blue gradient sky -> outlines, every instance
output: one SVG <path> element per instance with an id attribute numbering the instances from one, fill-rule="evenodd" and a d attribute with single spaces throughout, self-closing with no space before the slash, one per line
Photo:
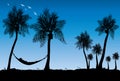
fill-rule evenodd
<path id="1" fill-rule="evenodd" d="M 66 23 L 63 30 L 64 36 L 66 40 L 67 44 L 63 44 L 58 40 L 54 39 L 51 43 L 51 61 L 50 65 L 52 69 L 63 69 L 67 68 L 68 69 L 72 69 L 85 68 L 85 61 L 82 50 L 78 50 L 75 45 L 76 40 L 75 37 L 86 30 L 90 35 L 93 40 L 93 45 L 97 43 L 100 43 L 103 47 L 103 43 L 105 35 L 98 36 L 98 32 L 95 32 L 95 28 L 99 26 L 97 21 L 102 19 L 102 18 L 111 14 L 112 14 L 113 18 L 115 18 L 118 25 L 120 25 L 120 1 L 118 0 L 4 0 L 0 1 L 0 51 L 0 69 L 6 68 L 7 66 L 8 58 L 10 50 L 14 40 L 14 37 L 10 39 L 8 35 L 4 35 L 3 21 L 7 16 L 8 12 L 10 11 L 13 6 L 24 9 L 24 12 L 30 15 L 33 19 L 29 20 L 29 24 L 32 24 L 36 22 L 37 17 L 45 8 L 49 8 L 51 10 L 49 11 L 54 11 L 59 15 L 60 19 L 62 19 L 66 20 Z M 44 47 L 40 48 L 40 43 L 34 43 L 33 44 L 32 39 L 35 33 L 32 29 L 30 32 L 26 37 L 19 36 L 14 52 L 15 52 L 16 56 L 21 57 L 26 60 L 31 61 L 33 61 L 42 58 L 46 55 L 47 51 L 47 42 Z M 119 45 L 120 37 L 120 29 L 118 29 L 115 33 L 115 37 L 113 41 L 111 37 L 110 36 L 107 45 L 106 57 L 108 55 L 113 56 L 111 55 L 115 52 L 119 52 L 120 54 L 120 43 Z M 37 64 L 31 66 L 27 66 L 20 63 L 13 57 L 11 66 L 12 68 L 25 69 L 43 69 L 45 65 L 46 61 L 46 60 L 43 61 Z M 110 68 L 113 69 L 114 67 L 114 61 L 113 59 L 110 63 Z M 91 67 L 95 67 L 95 57 L 91 62 Z M 120 60 L 116 63 L 118 63 L 118 67 L 120 70 Z M 104 67 L 106 67 L 106 61 L 104 61 Z M 87 50 L 87 54 L 91 53 L 90 49 L 88 52 Z M 31 9 L 27 7 L 31 5 Z M 24 4 L 22 5 L 19 4 Z"/>

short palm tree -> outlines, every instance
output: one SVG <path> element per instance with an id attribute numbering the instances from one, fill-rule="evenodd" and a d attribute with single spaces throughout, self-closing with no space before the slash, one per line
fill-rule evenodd
<path id="1" fill-rule="evenodd" d="M 115 18 L 114 20 L 111 15 L 109 16 L 102 19 L 104 20 L 99 20 L 98 23 L 99 23 L 99 27 L 96 28 L 96 31 L 100 33 L 99 34 L 105 33 L 106 35 L 105 40 L 104 38 L 104 43 L 103 47 L 102 56 L 99 63 L 99 69 L 102 69 L 102 66 L 105 55 L 107 43 L 107 41 L 110 34 L 113 39 L 114 37 L 114 33 L 116 29 L 118 29 L 119 26 L 117 25 L 116 24 Z"/>
<path id="2" fill-rule="evenodd" d="M 89 68 L 87 69 L 90 69 L 90 62 L 93 58 L 93 56 L 94 55 L 90 54 L 86 57 L 88 58 Z"/>
<path id="3" fill-rule="evenodd" d="M 85 32 L 87 31 L 83 32 L 80 34 L 81 35 L 76 37 L 77 41 L 76 43 L 75 43 L 77 48 L 80 49 L 82 48 L 83 50 L 84 55 L 86 63 L 87 69 L 89 69 L 89 66 L 86 53 L 85 50 L 86 49 L 87 51 L 90 47 L 91 49 L 92 40 L 87 32 Z"/>
<path id="4" fill-rule="evenodd" d="M 59 17 L 58 17 L 56 13 L 52 12 L 54 13 L 50 13 L 48 9 L 45 9 L 43 13 L 39 16 L 36 24 L 32 25 L 32 27 L 36 32 L 35 36 L 34 34 L 33 42 L 40 42 L 41 44 L 41 48 L 45 43 L 47 39 L 47 44 L 48 42 L 47 47 L 47 51 L 48 49 L 47 54 L 47 60 L 44 70 L 50 70 L 50 45 L 51 47 L 50 43 L 51 45 L 51 41 L 53 38 L 53 36 L 58 39 L 62 42 L 65 43 L 64 37 L 62 31 L 62 29 L 65 23 L 65 20 L 58 20 Z"/>
<path id="5" fill-rule="evenodd" d="M 102 51 L 101 45 L 99 43 L 95 45 L 94 45 L 92 50 L 93 54 L 96 54 L 96 69 L 98 69 L 98 55 L 100 55 Z"/>
<path id="6" fill-rule="evenodd" d="M 116 62 L 119 58 L 119 56 L 118 52 L 115 52 L 113 55 L 113 59 L 115 60 L 115 70 L 117 70 L 117 62 Z"/>
<path id="7" fill-rule="evenodd" d="M 5 29 L 4 34 L 9 34 L 11 38 L 12 36 L 13 38 L 14 33 L 15 35 L 15 39 L 10 52 L 8 63 L 7 70 L 9 70 L 11 66 L 11 62 L 12 56 L 16 43 L 18 39 L 18 35 L 26 36 L 25 35 L 27 32 L 28 34 L 28 26 L 27 22 L 30 18 L 29 15 L 25 15 L 23 14 L 23 10 L 22 9 L 18 9 L 15 7 L 13 7 L 12 11 L 9 12 L 8 16 L 9 17 L 3 20 Z"/>
<path id="8" fill-rule="evenodd" d="M 108 68 L 109 71 L 109 62 L 111 61 L 111 57 L 109 56 L 107 56 L 106 59 L 107 64 Z"/>

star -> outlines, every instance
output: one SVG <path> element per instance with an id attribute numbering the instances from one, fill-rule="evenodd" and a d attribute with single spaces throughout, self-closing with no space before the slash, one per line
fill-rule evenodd
<path id="1" fill-rule="evenodd" d="M 32 7 L 30 6 L 26 6 L 29 8 L 27 9 L 32 9 Z"/>
<path id="2" fill-rule="evenodd" d="M 33 14 L 36 16 L 37 16 L 37 14 L 34 10 Z"/>
<path id="3" fill-rule="evenodd" d="M 8 4 L 7 2 L 7 6 L 10 6 L 9 2 Z"/>
<path id="4" fill-rule="evenodd" d="M 25 5 L 23 4 L 19 4 L 23 7 L 25 7 Z"/>

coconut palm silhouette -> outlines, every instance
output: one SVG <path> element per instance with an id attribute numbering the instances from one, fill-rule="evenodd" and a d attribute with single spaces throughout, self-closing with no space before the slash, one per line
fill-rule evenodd
<path id="1" fill-rule="evenodd" d="M 110 34 L 113 39 L 114 37 L 114 33 L 117 28 L 118 30 L 118 25 L 116 25 L 116 23 L 115 19 L 113 19 L 111 15 L 109 16 L 102 19 L 104 20 L 98 20 L 99 25 L 96 29 L 97 33 L 98 31 L 100 36 L 103 32 L 104 33 L 106 34 L 104 41 L 103 49 L 102 54 L 102 56 L 99 63 L 99 67 L 97 68 L 102 69 L 102 66 L 105 55 L 107 43 L 107 41 Z"/>
<path id="2" fill-rule="evenodd" d="M 77 41 L 76 43 L 75 43 L 77 48 L 80 49 L 82 48 L 83 50 L 84 55 L 86 63 L 87 69 L 89 69 L 89 66 L 86 53 L 85 50 L 86 49 L 87 51 L 90 47 L 91 49 L 92 40 L 87 32 L 85 32 L 87 31 L 83 32 L 80 34 L 81 35 L 76 37 Z"/>
<path id="3" fill-rule="evenodd" d="M 7 18 L 3 20 L 5 29 L 4 34 L 9 34 L 10 36 L 10 38 L 14 36 L 15 33 L 15 37 L 14 42 L 11 49 L 8 62 L 7 70 L 9 70 L 11 66 L 11 62 L 12 56 L 16 43 L 18 39 L 18 35 L 26 36 L 25 35 L 27 32 L 28 34 L 28 26 L 27 22 L 30 18 L 29 15 L 26 15 L 24 14 L 22 9 L 18 9 L 14 6 L 10 12 L 9 13 Z"/>
<path id="4" fill-rule="evenodd" d="M 109 71 L 109 62 L 111 61 L 111 57 L 109 56 L 106 57 L 107 67 Z"/>
<path id="5" fill-rule="evenodd" d="M 58 16 L 55 12 L 51 13 L 50 13 L 48 9 L 45 9 L 42 14 L 38 17 L 38 20 L 36 24 L 32 25 L 32 27 L 36 32 L 35 36 L 34 34 L 33 42 L 40 42 L 41 44 L 41 48 L 45 43 L 47 39 L 47 44 L 48 42 L 47 47 L 47 51 L 48 49 L 47 54 L 48 54 L 47 56 L 47 60 L 44 70 L 50 70 L 50 50 L 51 46 L 50 48 L 51 44 L 51 40 L 53 39 L 53 36 L 58 39 L 62 42 L 65 43 L 64 37 L 62 31 L 61 31 L 65 23 L 65 20 L 58 20 L 59 17 Z"/>
<path id="6" fill-rule="evenodd" d="M 87 59 L 88 57 L 89 68 L 87 69 L 90 69 L 90 62 L 93 58 L 93 55 L 92 54 L 88 54 Z"/>
<path id="7" fill-rule="evenodd" d="M 100 55 L 102 51 L 101 45 L 99 43 L 94 45 L 92 50 L 93 54 L 96 54 L 96 69 L 98 69 L 98 55 Z"/>
<path id="8" fill-rule="evenodd" d="M 115 60 L 115 70 L 117 70 L 117 62 L 116 62 L 119 58 L 119 56 L 118 52 L 115 52 L 113 55 L 113 59 Z"/>

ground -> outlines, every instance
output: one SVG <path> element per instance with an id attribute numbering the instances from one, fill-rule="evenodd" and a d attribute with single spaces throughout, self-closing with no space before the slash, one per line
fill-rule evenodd
<path id="1" fill-rule="evenodd" d="M 120 71 L 118 70 L 105 70 L 107 69 L 101 70 L 92 69 L 88 70 L 84 69 L 70 70 L 52 70 L 48 71 L 40 70 L 22 70 L 12 69 L 8 71 L 6 70 L 1 70 L 0 73 L 0 77 L 1 75 L 0 80 L 3 81 L 17 81 L 18 79 L 18 81 L 22 80 L 20 81 L 28 80 L 39 81 L 37 80 L 41 81 L 39 80 L 46 81 L 61 81 L 68 80 L 66 81 L 70 80 L 75 81 L 79 80 L 84 81 L 88 80 L 93 81 L 91 80 L 96 81 L 109 81 L 107 80 L 114 81 L 120 81 Z"/>

